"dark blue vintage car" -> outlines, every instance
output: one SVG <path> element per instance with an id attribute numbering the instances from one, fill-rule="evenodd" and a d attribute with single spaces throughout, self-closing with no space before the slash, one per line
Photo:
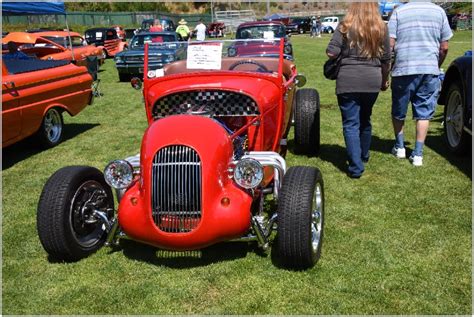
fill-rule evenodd
<path id="1" fill-rule="evenodd" d="M 468 51 L 465 55 L 457 58 L 452 62 L 447 70 L 443 81 L 442 88 L 437 104 L 445 105 L 444 112 L 444 134 L 449 148 L 452 152 L 460 154 L 467 152 L 470 148 L 472 140 L 472 51 Z"/>
<path id="2" fill-rule="evenodd" d="M 153 70 L 161 68 L 165 65 L 174 61 L 184 59 L 186 55 L 186 44 L 180 35 L 174 32 L 144 32 L 136 35 L 130 40 L 129 50 L 118 53 L 114 58 L 120 81 L 128 81 L 132 77 L 142 77 L 144 68 L 144 52 L 145 44 L 149 44 L 148 66 L 149 70 Z"/>

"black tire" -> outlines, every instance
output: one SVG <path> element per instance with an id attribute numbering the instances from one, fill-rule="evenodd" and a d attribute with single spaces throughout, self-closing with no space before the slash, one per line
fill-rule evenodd
<path id="1" fill-rule="evenodd" d="M 471 141 L 471 136 L 463 129 L 464 127 L 466 110 L 466 104 L 460 82 L 456 81 L 449 86 L 446 98 L 446 104 L 444 108 L 444 136 L 447 144 L 450 151 L 456 154 L 464 154 L 468 152 Z"/>
<path id="2" fill-rule="evenodd" d="M 46 113 L 41 124 L 39 131 L 37 133 L 37 137 L 40 144 L 44 148 L 50 148 L 55 146 L 61 142 L 63 135 L 64 124 L 63 117 L 61 111 L 55 108 L 50 108 Z"/>
<path id="3" fill-rule="evenodd" d="M 321 173 L 317 168 L 301 166 L 297 166 L 289 169 L 285 175 L 279 197 L 278 206 L 278 218 L 277 241 L 276 245 L 278 255 L 283 266 L 292 269 L 305 269 L 313 267 L 320 258 L 324 231 L 324 186 Z"/>
<path id="4" fill-rule="evenodd" d="M 295 135 L 295 148 L 296 152 L 308 155 L 318 155 L 320 150 L 320 100 L 318 91 L 316 89 L 299 89 L 296 94 L 296 103 L 294 111 Z"/>
<path id="5" fill-rule="evenodd" d="M 327 30 L 328 35 L 329 34 L 332 34 L 334 31 L 330 26 Z"/>
<path id="6" fill-rule="evenodd" d="M 120 83 L 121 82 L 125 82 L 130 81 L 131 77 L 129 74 L 118 73 Z"/>
<path id="7" fill-rule="evenodd" d="M 44 187 L 39 200 L 37 214 L 37 228 L 40 240 L 46 252 L 55 259 L 63 261 L 76 261 L 86 257 L 103 246 L 107 236 L 106 229 L 102 222 L 92 216 L 91 206 L 106 213 L 109 220 L 113 217 L 113 209 L 114 205 L 112 192 L 110 188 L 105 182 L 102 172 L 95 168 L 87 166 L 68 166 L 57 171 L 49 178 Z M 96 205 L 87 204 L 88 200 Z"/>

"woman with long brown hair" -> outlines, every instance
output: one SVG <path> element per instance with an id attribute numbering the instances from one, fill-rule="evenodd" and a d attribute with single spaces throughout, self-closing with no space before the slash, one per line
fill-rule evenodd
<path id="1" fill-rule="evenodd" d="M 390 40 L 386 25 L 381 18 L 377 2 L 353 2 L 350 6 L 347 14 L 336 30 L 328 45 L 326 52 L 329 58 L 336 58 L 342 53 L 339 71 L 336 80 L 336 92 L 342 116 L 343 131 L 349 162 L 348 173 L 351 178 L 359 178 L 364 171 L 364 165 L 369 159 L 369 150 L 371 141 L 372 129 L 370 119 L 372 112 L 372 108 L 378 96 L 379 91 L 388 89 L 388 77 L 390 66 Z"/>

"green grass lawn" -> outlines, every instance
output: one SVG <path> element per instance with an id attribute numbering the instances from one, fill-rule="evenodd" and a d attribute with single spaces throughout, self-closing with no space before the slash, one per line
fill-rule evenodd
<path id="1" fill-rule="evenodd" d="M 307 87 L 317 88 L 321 95 L 321 153 L 319 157 L 296 156 L 290 151 L 287 157 L 288 165 L 310 165 L 320 167 L 325 181 L 326 223 L 322 257 L 314 268 L 301 272 L 283 270 L 274 265 L 271 256 L 256 252 L 255 244 L 225 243 L 199 251 L 183 253 L 164 252 L 132 241 L 123 241 L 118 249 L 104 248 L 88 258 L 75 263 L 56 263 L 49 260 L 38 239 L 36 229 L 36 208 L 42 187 L 52 173 L 63 166 L 86 164 L 102 169 L 112 159 L 123 158 L 138 153 L 146 119 L 140 92 L 133 90 L 128 83 L 119 83 L 113 60 L 108 60 L 100 74 L 103 96 L 74 118 L 66 117 L 66 140 L 54 149 L 43 151 L 37 149 L 33 141 L 25 141 L 3 150 L 3 223 L 2 227 L 3 253 L 3 314 L 347 314 L 472 314 L 471 240 L 472 236 L 472 156 L 458 157 L 448 152 L 442 136 L 442 107 L 438 108 L 427 139 L 423 167 L 414 169 L 407 160 L 396 160 L 389 154 L 393 141 L 390 113 L 390 91 L 381 93 L 374 108 L 373 119 L 373 142 L 370 161 L 362 178 L 358 180 L 349 179 L 345 173 L 345 152 L 340 115 L 335 94 L 335 82 L 323 79 L 322 70 L 329 35 L 314 39 L 300 35 L 292 37 L 298 70 L 308 77 Z M 444 68 L 456 57 L 472 47 L 471 32 L 457 32 L 450 44 L 450 50 Z M 414 146 L 414 123 L 408 120 L 406 134 L 409 152 Z"/>

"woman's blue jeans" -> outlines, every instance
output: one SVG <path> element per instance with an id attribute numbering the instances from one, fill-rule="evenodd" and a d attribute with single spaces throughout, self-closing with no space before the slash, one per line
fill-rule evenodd
<path id="1" fill-rule="evenodd" d="M 337 95 L 339 107 L 341 111 L 344 137 L 348 156 L 349 164 L 348 171 L 350 176 L 355 177 L 359 177 L 364 171 L 364 162 L 367 162 L 369 158 L 369 151 L 371 142 L 372 128 L 370 119 L 372 112 L 372 108 L 378 96 L 378 93 L 345 93 Z"/>

